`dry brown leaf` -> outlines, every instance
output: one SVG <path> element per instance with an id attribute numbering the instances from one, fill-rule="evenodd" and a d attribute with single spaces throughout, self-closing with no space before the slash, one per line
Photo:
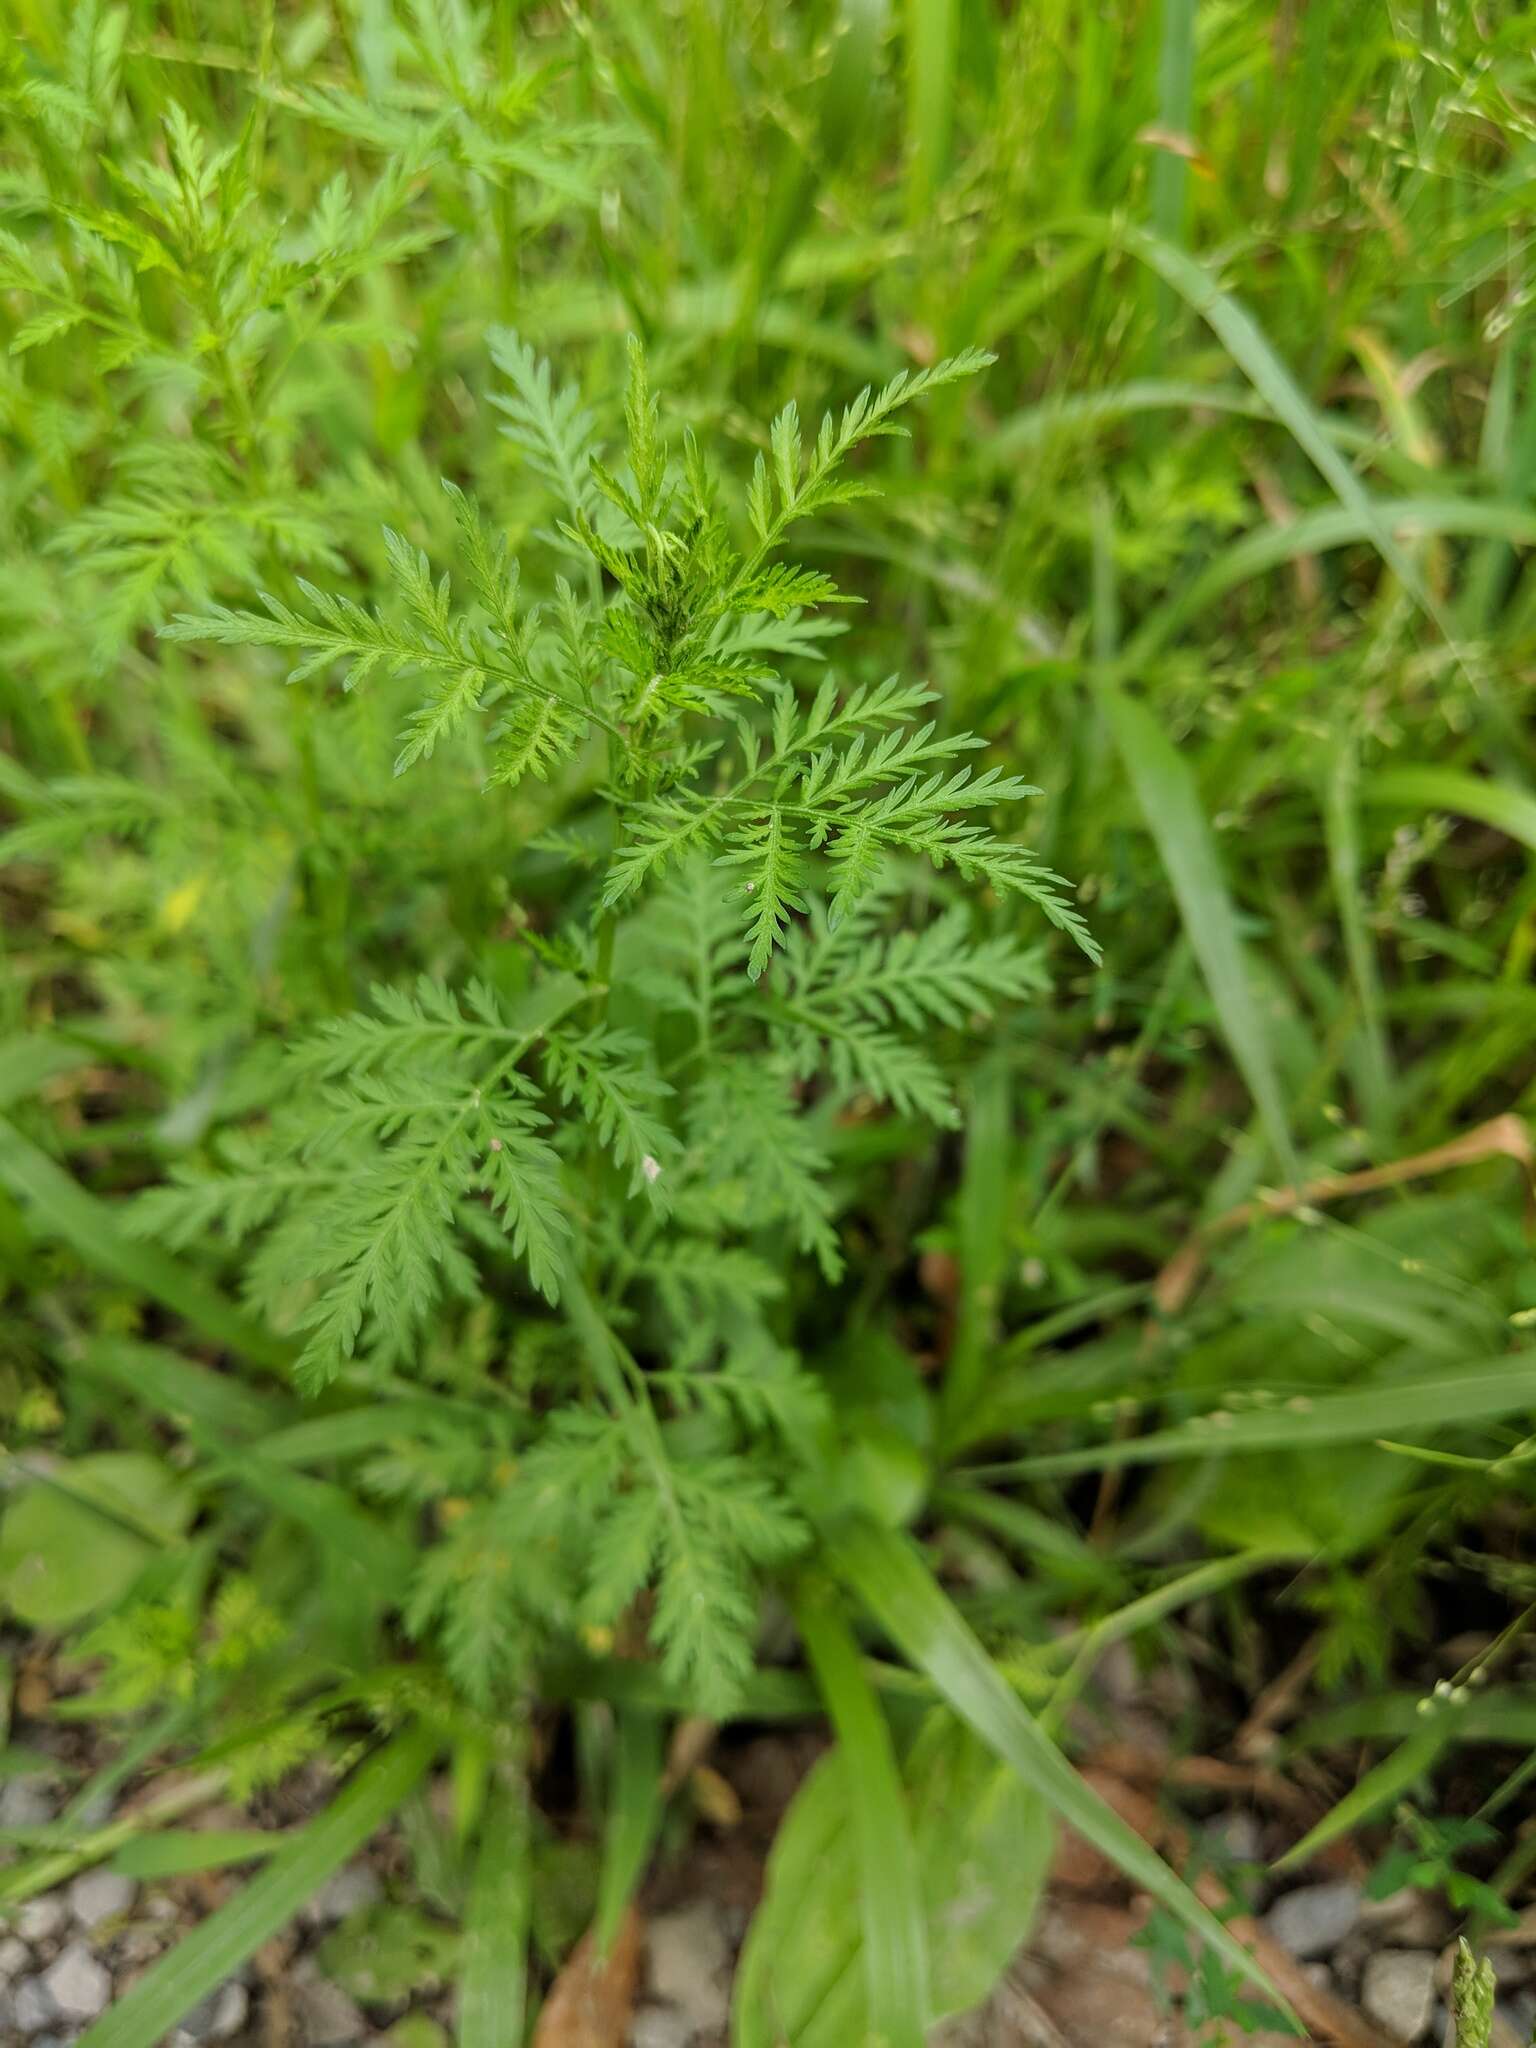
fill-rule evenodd
<path id="1" fill-rule="evenodd" d="M 700 1764 L 689 1775 L 688 1783 L 693 1802 L 700 1814 L 714 1826 L 723 1830 L 733 1829 L 740 1824 L 743 1814 L 741 1802 L 734 1788 L 722 1774 L 708 1765 Z"/>
<path id="2" fill-rule="evenodd" d="M 633 2014 L 638 1981 L 641 1943 L 641 1921 L 637 1909 L 630 1905 L 606 1956 L 599 1958 L 592 1932 L 585 1934 L 567 1958 L 541 2010 L 533 2039 L 533 2048 L 623 2048 Z"/>

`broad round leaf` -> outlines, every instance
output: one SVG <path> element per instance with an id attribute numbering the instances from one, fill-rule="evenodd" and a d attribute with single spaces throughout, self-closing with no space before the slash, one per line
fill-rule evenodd
<path id="1" fill-rule="evenodd" d="M 188 1527 L 196 1504 L 193 1495 L 181 1480 L 152 1458 L 132 1453 L 108 1453 L 80 1459 L 57 1469 L 57 1484 L 36 1480 L 6 1510 L 0 1529 L 0 1597 L 21 1622 L 44 1629 L 65 1627 L 120 1598 L 161 1544 L 173 1541 Z"/>
<path id="2" fill-rule="evenodd" d="M 926 2026 L 969 2009 L 984 2000 L 1029 1929 L 1052 1847 L 1052 1822 L 1044 1802 L 947 1710 L 932 1714 L 905 1760 L 903 1776 L 928 1928 L 932 2008 Z M 749 1931 L 736 1990 L 733 2017 L 733 2048 L 843 2048 L 867 2034 L 855 1850 L 844 1760 L 835 1750 L 811 1772 L 788 1811 L 770 1857 L 765 1895 Z"/>

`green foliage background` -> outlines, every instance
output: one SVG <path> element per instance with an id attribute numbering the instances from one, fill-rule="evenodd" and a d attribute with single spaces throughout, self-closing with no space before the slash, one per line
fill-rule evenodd
<path id="1" fill-rule="evenodd" d="M 477 8 L 444 0 L 240 7 L 8 3 L 0 65 L 0 720 L 0 1041 L 0 1380 L 14 1483 L 0 1563 L 112 1520 L 116 1606 L 10 1607 L 86 1651 L 91 1703 L 146 1758 L 214 1756 L 238 1791 L 389 1732 L 320 1822 L 312 1860 L 274 1858 L 184 1980 L 237 1960 L 448 1751 L 459 1802 L 434 1864 L 454 1915 L 524 1914 L 542 1829 L 523 1804 L 532 1729 L 568 1705 L 583 1729 L 584 1795 L 609 1816 L 597 1910 L 618 1911 L 660 1827 L 660 1717 L 692 1709 L 806 1712 L 786 1598 L 839 1735 L 862 1841 L 868 2022 L 905 2041 L 934 2010 L 925 1904 L 889 1852 L 930 1825 L 913 1759 L 976 1773 L 937 1697 L 1050 1803 L 1073 1798 L 1048 1735 L 1114 1635 L 1189 1665 L 1232 1714 L 1308 1638 L 1316 1693 L 1289 1743 L 1328 1760 L 1335 1832 L 1431 1786 L 1453 1744 L 1474 1755 L 1495 1815 L 1508 1751 L 1533 1733 L 1512 1621 L 1526 1608 L 1535 1267 L 1526 1230 L 1536 931 L 1530 246 L 1536 91 L 1530 9 L 884 1 Z M 626 337 L 639 337 L 674 458 L 696 437 L 738 547 L 803 421 L 971 350 L 996 361 L 932 391 L 847 471 L 880 494 L 814 505 L 738 659 L 768 661 L 812 720 L 817 691 L 927 685 L 938 746 L 976 734 L 997 843 L 1032 848 L 1030 892 L 899 862 L 863 939 L 895 980 L 741 1041 L 716 1125 L 799 1175 L 615 1333 L 627 1209 L 667 1150 L 643 981 L 670 941 L 656 921 L 615 942 L 596 918 L 606 763 L 564 723 L 491 725 L 389 643 L 353 680 L 218 621 L 352 601 L 396 636 L 437 629 L 418 549 L 463 592 L 505 544 L 546 606 L 614 591 L 591 443 L 645 496 Z M 425 1029 L 410 1077 L 559 973 L 613 984 L 617 1008 L 550 1054 L 549 1101 L 604 1139 L 582 1180 L 600 1269 L 548 1310 L 492 1244 L 416 1295 L 406 1344 L 327 1357 L 318 1407 L 294 1393 L 290 1268 L 235 1248 L 207 1188 L 288 1113 L 331 1137 L 387 1019 Z M 583 1546 L 582 1500 L 641 1494 L 596 1396 L 671 1371 L 638 1397 L 678 1469 L 712 1468 L 708 1647 L 657 1672 L 627 1601 L 498 1593 L 509 1507 L 565 1432 L 560 1550 Z M 797 993 L 774 943 L 823 944 L 814 851 L 759 899 L 749 959 L 672 896 L 674 927 L 767 1004 Z M 1444 1585 L 1487 1625 L 1497 1656 L 1419 1711 Z M 462 2002 L 469 2048 L 494 2040 L 522 1973 L 468 1941 Z M 690 1322 L 752 1350 L 754 1394 L 684 1389 Z M 1152 1282 L 1194 1233 L 1248 1203 L 1172 1307 Z M 1283 1209 L 1266 1192 L 1418 1160 L 1377 1187 Z M 661 1537 L 636 1531 L 609 1589 L 668 1582 Z M 286 1239 L 368 1235 L 367 1189 L 355 1214 L 293 1210 Z M 151 1994 L 91 2048 L 154 2040 L 172 2008 Z M 917 1007 L 900 931 L 949 934 Z M 726 678 L 715 645 L 669 707 L 682 721 Z M 59 1876 L 54 1845 L 3 1875 L 11 1899 Z M 863 1519 L 829 1530 L 795 1487 Z M 529 1213 L 517 1257 L 551 1280 Z M 1517 1899 L 1530 1856 L 1488 1872 Z M 1497 1117 L 1489 1144 L 1432 1156 Z"/>

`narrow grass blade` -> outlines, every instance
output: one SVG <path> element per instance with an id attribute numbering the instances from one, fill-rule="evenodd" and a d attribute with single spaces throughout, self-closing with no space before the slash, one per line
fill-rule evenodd
<path id="1" fill-rule="evenodd" d="M 66 1359 L 70 1371 L 107 1382 L 174 1424 L 192 1423 L 235 1438 L 266 1438 L 292 1410 L 280 1400 L 259 1394 L 238 1381 L 159 1346 L 126 1339 L 91 1338 Z"/>
<path id="2" fill-rule="evenodd" d="M 959 21 L 959 0 L 906 0 L 906 210 L 910 223 L 925 222 L 947 165 L 951 131 Z"/>
<path id="3" fill-rule="evenodd" d="M 1188 163 L 1176 144 L 1192 140 L 1196 0 L 1162 0 L 1158 76 L 1159 89 L 1158 126 L 1163 132 L 1163 145 L 1154 149 L 1150 178 L 1152 225 L 1157 235 L 1170 246 L 1183 248 L 1187 239 Z M 1165 280 L 1158 287 L 1158 343 L 1165 344 L 1171 324 L 1174 299 Z"/>
<path id="4" fill-rule="evenodd" d="M 976 465 L 985 473 L 996 473 L 1057 438 L 1110 426 L 1147 411 L 1196 410 L 1255 420 L 1273 420 L 1272 408 L 1250 388 L 1185 379 L 1146 378 L 1133 380 L 1104 390 L 1056 395 L 1004 418 L 975 455 Z M 1367 456 L 1375 448 L 1371 438 L 1353 422 L 1335 413 L 1318 413 L 1317 418 L 1333 444 Z"/>
<path id="5" fill-rule="evenodd" d="M 931 1678 L 943 1698 L 1003 1760 L 1045 1799 L 1061 1819 L 1107 1856 L 1138 1886 L 1186 1924 L 1212 1950 L 1272 1998 L 1278 1998 L 1252 1955 L 1144 1841 L 1087 1785 L 1020 1703 L 1007 1681 L 932 1576 L 909 1540 L 866 1521 L 844 1524 L 828 1536 L 829 1555 L 836 1570 L 907 1656 Z"/>
<path id="6" fill-rule="evenodd" d="M 1392 1085 L 1390 1054 L 1384 1020 L 1382 990 L 1375 952 L 1362 906 L 1362 868 L 1358 826 L 1358 751 L 1352 735 L 1340 734 L 1334 741 L 1324 787 L 1323 818 L 1334 901 L 1361 1016 L 1364 1052 L 1360 1069 L 1366 1116 L 1373 1131 L 1383 1136 L 1389 1132 Z"/>
<path id="7" fill-rule="evenodd" d="M 253 1493 L 278 1512 L 309 1530 L 327 1563 L 356 1588 L 358 1597 L 366 1602 L 398 1598 L 416 1568 L 418 1553 L 410 1540 L 356 1504 L 349 1493 L 328 1481 L 268 1463 L 255 1453 L 240 1454 L 206 1439 L 201 1446 L 210 1456 L 209 1478 Z"/>
<path id="8" fill-rule="evenodd" d="M 1536 851 L 1536 796 L 1504 782 L 1446 768 L 1428 766 L 1387 769 L 1373 776 L 1363 785 L 1362 794 L 1366 800 L 1379 805 L 1445 811 L 1474 819 Z"/>
<path id="9" fill-rule="evenodd" d="M 859 1855 L 863 1955 L 871 2036 L 892 2048 L 923 2048 L 931 2005 L 926 1925 L 920 1883 L 901 1780 L 886 1720 L 864 1673 L 857 1646 L 830 1588 L 805 1586 L 794 1604 L 795 1617 L 834 1725 L 846 1767 Z"/>
<path id="10" fill-rule="evenodd" d="M 142 1880 L 154 1880 L 265 1860 L 285 1848 L 292 1837 L 281 1831 L 211 1829 L 167 1829 L 128 1844 L 111 1859 L 110 1867 L 119 1874 Z"/>
<path id="11" fill-rule="evenodd" d="M 833 57 L 820 92 L 816 126 L 818 162 L 812 162 L 795 149 L 776 177 L 773 203 L 752 260 L 754 300 L 767 290 L 784 259 L 812 217 L 819 184 L 837 167 L 857 140 L 868 117 L 878 78 L 880 45 L 886 30 L 890 0 L 839 0 L 833 32 Z"/>
<path id="12" fill-rule="evenodd" d="M 92 1057 L 89 1051 L 64 1039 L 33 1033 L 0 1040 L 0 1110 L 31 1096 L 46 1082 L 61 1073 L 88 1064 Z"/>
<path id="13" fill-rule="evenodd" d="M 615 1658 L 596 1659 L 568 1655 L 550 1663 L 541 1674 L 541 1696 L 559 1702 L 602 1702 L 613 1705 L 647 1707 L 656 1712 L 686 1713 L 691 1699 L 685 1687 L 668 1682 L 654 1666 Z M 773 1721 L 818 1718 L 819 1702 L 815 1688 L 802 1673 L 765 1668 L 748 1676 L 739 1695 L 739 1719 Z"/>
<path id="14" fill-rule="evenodd" d="M 631 1708 L 618 1715 L 612 1780 L 609 1796 L 594 1929 L 597 1949 L 606 1954 L 639 1886 L 652 1853 L 664 1809 L 662 1781 L 662 1724 L 658 1715 Z"/>
<path id="15" fill-rule="evenodd" d="M 1450 638 L 1449 631 L 1410 558 L 1378 516 L 1354 471 L 1337 451 L 1318 416 L 1258 323 L 1205 265 L 1161 237 L 1127 221 L 1119 229 L 1120 242 L 1162 277 L 1206 323 L 1335 493 L 1340 503 L 1358 514 L 1374 546 L 1416 600 Z"/>
<path id="16" fill-rule="evenodd" d="M 435 1423 L 440 1424 L 453 1412 L 447 1404 L 426 1399 L 383 1402 L 297 1422 L 264 1438 L 260 1453 L 268 1463 L 301 1466 L 350 1456 L 404 1439 L 417 1439 Z"/>
<path id="17" fill-rule="evenodd" d="M 1285 1869 L 1303 1864 L 1327 1845 L 1356 1830 L 1408 1791 L 1432 1766 L 1451 1739 L 1452 1731 L 1443 1715 L 1435 1718 L 1430 1726 L 1409 1738 L 1371 1770 L 1309 1831 L 1277 1860 L 1277 1868 Z"/>
<path id="18" fill-rule="evenodd" d="M 355 1853 L 399 1806 L 427 1770 L 439 1738 L 421 1727 L 402 1732 L 363 1765 L 320 1817 L 311 1823 L 236 1897 L 205 1920 L 144 1975 L 81 2039 L 80 2048 L 158 2048 L 181 2017 L 232 1973 L 289 1920 L 339 1866 Z"/>
<path id="19" fill-rule="evenodd" d="M 527 1946 L 531 1914 L 532 1890 L 526 1803 L 521 1788 L 501 1788 L 488 1808 L 469 1899 L 458 1998 L 458 2048 L 522 2048 L 527 1988 Z"/>
<path id="20" fill-rule="evenodd" d="M 996 1335 L 997 1308 L 1007 1255 L 1008 1192 L 1013 1106 L 1008 1070 L 1001 1061 L 990 1061 L 975 1074 L 967 1114 L 965 1164 L 958 1204 L 961 1287 L 955 1338 L 946 1369 L 943 1397 L 946 1437 L 961 1430 L 984 1388 Z"/>
<path id="21" fill-rule="evenodd" d="M 215 1342 L 273 1370 L 285 1372 L 290 1356 L 287 1346 L 254 1323 L 191 1270 L 155 1247 L 132 1240 L 120 1229 L 110 1207 L 84 1190 L 6 1119 L 0 1117 L 0 1181 L 23 1206 L 30 1222 L 45 1236 L 64 1241 L 89 1266 L 124 1285 L 149 1295 Z"/>
<path id="22" fill-rule="evenodd" d="M 1303 1753 L 1396 1736 L 1406 1741 L 1425 1730 L 1421 1694 L 1400 1692 L 1355 1702 L 1310 1716 L 1291 1732 L 1284 1745 L 1286 1753 Z M 1536 1703 L 1524 1687 L 1492 1687 L 1443 1704 L 1451 1739 L 1458 1743 L 1490 1744 L 1536 1751 Z"/>
<path id="23" fill-rule="evenodd" d="M 1397 499 L 1374 499 L 1365 514 L 1353 507 L 1325 506 L 1301 514 L 1287 526 L 1266 526 L 1244 536 L 1149 613 L 1127 643 L 1121 666 L 1123 674 L 1135 675 L 1189 623 L 1235 586 L 1298 557 L 1371 541 L 1373 523 L 1385 523 L 1394 533 L 1467 535 L 1498 538 L 1526 546 L 1536 542 L 1536 513 L 1526 506 L 1489 501 L 1428 496 Z"/>
<path id="24" fill-rule="evenodd" d="M 1376 1441 L 1388 1431 L 1398 1440 L 1408 1432 L 1490 1421 L 1536 1407 L 1536 1352 L 1528 1350 L 1498 1362 L 1430 1378 L 1384 1382 L 1349 1393 L 1296 1396 L 1273 1407 L 1219 1412 L 1137 1438 L 1112 1441 L 981 1469 L 993 1477 L 1056 1475 L 1187 1457 L 1249 1453 Z"/>
<path id="25" fill-rule="evenodd" d="M 1328 115 L 1337 104 L 1335 79 L 1330 68 L 1330 40 L 1336 0 L 1313 0 L 1294 17 L 1293 32 L 1300 46 L 1291 63 L 1296 81 L 1291 110 L 1291 137 L 1285 205 L 1287 216 L 1293 216 L 1308 204 L 1328 124 Z"/>
<path id="26" fill-rule="evenodd" d="M 1104 691 L 1107 714 L 1121 759 L 1174 891 L 1184 926 L 1203 973 L 1223 1031 L 1252 1096 L 1283 1174 L 1293 1184 L 1301 1177 L 1286 1118 L 1283 1093 L 1261 1013 L 1252 992 L 1234 911 L 1192 772 L 1147 710 L 1111 686 Z"/>

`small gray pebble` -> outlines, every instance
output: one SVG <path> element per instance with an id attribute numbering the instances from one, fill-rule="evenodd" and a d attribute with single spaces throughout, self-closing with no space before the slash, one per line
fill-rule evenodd
<path id="1" fill-rule="evenodd" d="M 1328 1955 L 1348 1936 L 1360 1918 L 1362 1899 L 1360 1886 L 1339 1880 L 1303 1887 L 1283 1894 L 1268 1911 L 1265 1924 L 1271 1936 L 1296 1957 L 1306 1959 Z"/>
<path id="2" fill-rule="evenodd" d="M 378 1901 L 382 1895 L 382 1886 L 376 1872 L 367 1864 L 353 1864 L 338 1871 L 304 1908 L 301 1917 L 311 1926 L 322 1926 L 344 1919 L 352 1913 Z"/>
<path id="3" fill-rule="evenodd" d="M 1402 2042 L 1415 2043 L 1428 2031 L 1435 2006 L 1436 1953 L 1431 1950 L 1385 1950 L 1367 1959 L 1362 1981 L 1361 2002 L 1366 2012 Z"/>
<path id="4" fill-rule="evenodd" d="M 688 2016 L 669 2006 L 647 2004 L 634 2015 L 629 2034 L 629 2048 L 686 2048 L 695 2038 L 695 2025 Z"/>
<path id="5" fill-rule="evenodd" d="M 243 1983 L 233 1979 L 220 1989 L 210 2037 L 216 2040 L 224 2040 L 238 2033 L 245 2023 L 249 2010 L 249 1995 Z"/>
<path id="6" fill-rule="evenodd" d="M 365 2023 L 357 2007 L 340 1988 L 326 1979 L 317 1978 L 298 1987 L 295 2000 L 302 2038 L 313 2048 L 354 2048 L 365 2034 Z"/>
<path id="7" fill-rule="evenodd" d="M 1262 1857 L 1261 1831 L 1256 1817 L 1243 1809 L 1232 1809 L 1214 1816 L 1204 1831 L 1222 1856 L 1239 1863 L 1258 1863 Z"/>
<path id="8" fill-rule="evenodd" d="M 68 1903 L 76 1921 L 86 1928 L 95 1928 L 104 1921 L 125 1915 L 132 1907 L 137 1891 L 136 1882 L 107 1869 L 93 1869 L 82 1874 L 69 1886 Z"/>
<path id="9" fill-rule="evenodd" d="M 110 1974 L 82 1941 L 74 1941 L 63 1950 L 46 1972 L 43 1981 L 57 2009 L 68 2019 L 92 2020 L 105 2010 L 111 1999 L 112 1985 Z"/>
<path id="10" fill-rule="evenodd" d="M 12 2019 L 21 2036 L 29 2036 L 39 2032 L 59 2016 L 54 2002 L 45 1984 L 40 1979 L 32 1978 L 17 1985 L 12 1996 Z"/>
<path id="11" fill-rule="evenodd" d="M 31 1960 L 30 1952 L 24 1942 L 13 1935 L 0 1939 L 0 1986 L 8 1985 L 25 1971 Z"/>
<path id="12" fill-rule="evenodd" d="M 710 2031 L 725 2024 L 729 2001 L 724 1978 L 730 1955 L 722 1920 L 712 1900 L 700 1900 L 687 1907 L 652 1919 L 644 1933 L 648 1983 L 659 1999 L 685 2013 L 698 2031 Z"/>
<path id="13" fill-rule="evenodd" d="M 1382 1899 L 1365 1899 L 1362 1905 L 1361 1926 L 1373 1934 L 1372 1947 L 1385 1943 L 1401 1948 L 1443 1947 L 1452 1927 L 1445 1908 L 1431 1892 L 1406 1886 Z"/>
<path id="14" fill-rule="evenodd" d="M 212 1992 L 184 2015 L 172 2040 L 171 2048 L 201 2048 L 201 2044 L 227 2039 L 238 2032 L 245 2022 L 249 2007 L 249 1997 L 244 1985 L 235 1980 L 230 1980 Z"/>
<path id="15" fill-rule="evenodd" d="M 68 1911 L 64 1898 L 59 1893 L 47 1893 L 29 1900 L 19 1909 L 16 1918 L 16 1930 L 23 1940 L 32 1944 L 44 1942 L 62 1933 L 68 1920 Z"/>
<path id="16" fill-rule="evenodd" d="M 46 1825 L 55 1818 L 55 1803 L 44 1788 L 43 1782 L 34 1777 L 8 1779 L 0 1788 L 0 1825 L 9 1828 L 22 1828 Z"/>

